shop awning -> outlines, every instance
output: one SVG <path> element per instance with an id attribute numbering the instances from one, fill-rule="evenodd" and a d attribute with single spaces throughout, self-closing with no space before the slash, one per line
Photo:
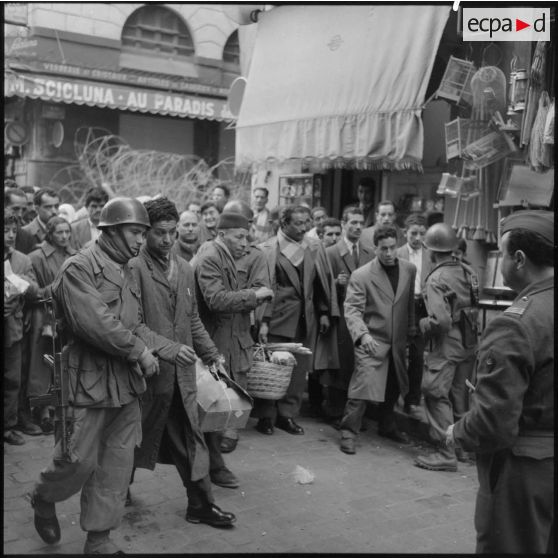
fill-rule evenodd
<path id="1" fill-rule="evenodd" d="M 229 112 L 226 99 L 218 99 L 202 96 L 133 87 L 116 84 L 39 74 L 28 74 L 9 70 L 4 73 L 4 93 L 6 97 L 14 96 L 25 97 L 53 102 L 62 102 L 70 104 L 84 105 L 146 113 L 222 121 L 235 119 Z"/>
<path id="2" fill-rule="evenodd" d="M 450 10 L 449 6 L 423 5 L 291 5 L 285 5 L 261 14 L 245 92 L 236 128 L 236 165 L 241 168 L 291 159 L 303 159 L 311 165 L 404 170 L 421 170 L 423 143 L 422 106 L 437 50 Z"/>

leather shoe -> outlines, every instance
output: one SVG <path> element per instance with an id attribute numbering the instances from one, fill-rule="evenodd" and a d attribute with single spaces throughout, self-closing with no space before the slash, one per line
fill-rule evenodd
<path id="1" fill-rule="evenodd" d="M 303 428 L 298 425 L 292 418 L 282 417 L 277 417 L 276 423 L 276 427 L 281 429 L 291 434 L 296 435 L 300 435 L 304 434 Z"/>
<path id="2" fill-rule="evenodd" d="M 409 438 L 405 433 L 398 430 L 398 429 L 388 430 L 389 431 L 382 430 L 378 430 L 378 434 L 383 437 L 390 439 L 398 443 L 403 444 L 409 444 L 410 442 Z"/>
<path id="3" fill-rule="evenodd" d="M 18 433 L 13 430 L 8 430 L 4 431 L 4 442 L 5 442 L 11 445 L 24 445 L 25 441 L 23 437 Z"/>
<path id="4" fill-rule="evenodd" d="M 110 554 L 116 555 L 126 554 L 116 546 L 109 536 L 110 531 L 104 531 L 102 532 L 89 532 L 84 547 L 84 554 L 101 554 L 105 555 Z"/>
<path id="5" fill-rule="evenodd" d="M 230 489 L 238 488 L 239 482 L 237 478 L 230 470 L 225 467 L 221 467 L 223 468 L 215 469 L 210 471 L 210 479 L 212 483 L 225 488 L 232 488 Z"/>
<path id="6" fill-rule="evenodd" d="M 56 516 L 54 503 L 45 502 L 36 495 L 31 495 L 31 504 L 34 510 L 34 525 L 37 532 L 44 541 L 49 544 L 55 544 L 60 540 L 61 536 L 59 523 Z"/>
<path id="7" fill-rule="evenodd" d="M 259 419 L 255 427 L 257 431 L 258 431 L 263 434 L 268 435 L 272 435 L 274 431 L 274 430 L 271 418 L 262 418 L 260 419 Z"/>
<path id="8" fill-rule="evenodd" d="M 48 434 L 52 433 L 54 430 L 54 424 L 53 420 L 49 417 L 44 417 L 46 418 L 41 419 L 40 427 L 43 433 Z"/>
<path id="9" fill-rule="evenodd" d="M 221 510 L 218 506 L 214 504 L 209 505 L 196 508 L 187 507 L 186 519 L 188 522 L 197 524 L 204 523 L 216 528 L 225 528 L 232 527 L 234 522 L 237 520 L 234 514 Z"/>
<path id="10" fill-rule="evenodd" d="M 443 455 L 437 452 L 430 455 L 422 456 L 418 456 L 415 460 L 415 465 L 421 468 L 436 471 L 449 471 L 453 472 L 457 471 L 457 459 Z"/>
<path id="11" fill-rule="evenodd" d="M 341 451 L 347 454 L 354 454 L 356 453 L 355 444 L 355 440 L 352 438 L 342 438 L 340 443 L 340 447 Z"/>
<path id="12" fill-rule="evenodd" d="M 235 450 L 238 442 L 238 439 L 234 439 L 227 437 L 222 437 L 220 444 L 220 449 L 221 453 L 229 453 Z"/>

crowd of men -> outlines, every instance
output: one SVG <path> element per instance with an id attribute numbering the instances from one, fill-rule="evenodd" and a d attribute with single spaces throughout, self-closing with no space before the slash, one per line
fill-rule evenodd
<path id="1" fill-rule="evenodd" d="M 342 209 L 341 220 L 328 216 L 326 208 L 294 205 L 268 209 L 268 189 L 259 186 L 252 191 L 252 206 L 232 198 L 226 185 L 218 184 L 205 204 L 191 203 L 180 214 L 172 200 L 159 196 L 145 200 L 115 197 L 106 188 L 91 187 L 77 211 L 50 189 L 5 187 L 4 236 L 5 284 L 4 309 L 4 443 L 25 444 L 21 432 L 31 436 L 55 431 L 55 452 L 31 494 L 36 530 L 51 545 L 61 538 L 54 505 L 81 490 L 81 528 L 88 533 L 84 553 L 113 553 L 119 551 L 109 537 L 132 498 L 134 470 L 171 462 L 176 467 L 187 493 L 186 521 L 230 528 L 237 518 L 216 505 L 211 484 L 235 489 L 240 483 L 222 456 L 237 449 L 240 431 L 200 432 L 196 400 L 196 360 L 223 367 L 234 381 L 246 389 L 256 343 L 297 342 L 311 349 L 312 355 L 298 355 L 286 395 L 278 400 L 255 398 L 252 412 L 258 433 L 269 436 L 278 428 L 296 436 L 305 434 L 298 420 L 306 392 L 311 414 L 339 429 L 339 449 L 346 454 L 356 454 L 365 413 L 374 402 L 380 435 L 403 445 L 410 442 L 395 420 L 395 406 L 400 398 L 410 419 L 427 420 L 436 452 L 416 457 L 416 466 L 433 471 L 457 471 L 458 461 L 477 460 L 480 484 L 476 514 L 478 552 L 547 552 L 551 547 L 553 523 L 553 215 L 549 212 L 516 212 L 502 225 L 503 278 L 519 296 L 502 315 L 492 321 L 479 342 L 478 321 L 479 281 L 476 272 L 465 258 L 466 246 L 443 221 L 412 212 L 399 227 L 394 202 L 385 199 L 373 207 L 374 181 L 364 177 L 357 186 L 358 201 Z M 70 388 L 68 424 L 57 420 L 51 403 L 40 403 L 52 380 L 42 355 L 60 350 Z"/>

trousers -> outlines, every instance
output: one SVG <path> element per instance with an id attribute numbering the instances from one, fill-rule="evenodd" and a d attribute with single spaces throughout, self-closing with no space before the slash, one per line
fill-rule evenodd
<path id="1" fill-rule="evenodd" d="M 425 370 L 422 381 L 422 389 L 425 399 L 425 409 L 430 429 L 430 435 L 435 442 L 444 442 L 447 428 L 462 417 L 467 411 L 469 407 L 469 391 L 465 383 L 466 378 L 471 381 L 474 369 L 475 356 L 472 352 L 466 359 L 460 362 L 447 361 L 440 370 Z"/>
<path id="2" fill-rule="evenodd" d="M 8 430 L 17 425 L 18 419 L 18 406 L 20 393 L 22 360 L 22 344 L 20 340 L 11 346 L 4 348 L 4 371 L 3 375 L 4 385 L 4 394 L 3 398 L 4 404 L 3 416 L 4 420 L 4 431 Z"/>
<path id="3" fill-rule="evenodd" d="M 409 339 L 408 346 L 409 353 L 408 358 L 408 368 L 409 390 L 405 398 L 405 404 L 410 405 L 419 405 L 421 400 L 421 387 L 424 364 L 424 357 L 425 341 L 418 325 L 420 320 L 427 315 L 426 309 L 422 297 L 416 297 L 414 302 L 415 308 L 415 324 L 417 331 L 416 335 Z"/>
<path id="4" fill-rule="evenodd" d="M 162 441 L 172 460 L 186 489 L 189 507 L 200 507 L 214 502 L 209 474 L 201 479 L 195 481 L 191 480 L 191 466 L 189 454 L 186 445 L 186 429 L 191 428 L 183 404 L 178 386 L 175 386 L 173 397 L 169 411 L 167 422 L 163 434 Z"/>
<path id="5" fill-rule="evenodd" d="M 396 429 L 394 410 L 395 404 L 399 397 L 400 391 L 392 355 L 390 354 L 384 401 L 380 403 L 379 422 L 378 427 L 380 431 L 389 432 Z M 340 425 L 341 434 L 343 438 L 356 438 L 360 430 L 362 423 L 362 419 L 366 409 L 367 400 L 350 399 L 346 402 L 344 413 Z"/>
<path id="6" fill-rule="evenodd" d="M 511 450 L 507 449 L 490 454 L 477 454 L 477 467 L 479 483 L 474 519 L 477 536 L 476 552 L 505 554 L 514 553 L 527 555 L 536 554 L 553 554 L 554 506 L 554 458 L 536 459 L 530 457 L 514 455 Z"/>
<path id="7" fill-rule="evenodd" d="M 65 500 L 81 490 L 81 503 L 80 524 L 83 531 L 102 531 L 114 529 L 119 525 L 124 509 L 126 494 L 133 467 L 134 455 L 134 447 L 141 442 L 141 424 L 139 403 L 137 399 L 121 407 L 113 408 L 95 408 L 73 407 L 68 410 L 73 422 L 73 426 L 70 441 L 71 461 L 63 459 L 59 427 L 56 433 L 56 444 L 52 461 L 40 474 L 34 492 L 44 501 L 53 503 Z"/>

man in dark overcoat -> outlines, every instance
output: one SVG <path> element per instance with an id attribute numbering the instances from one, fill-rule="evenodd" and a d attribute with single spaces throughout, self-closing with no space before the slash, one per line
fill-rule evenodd
<path id="1" fill-rule="evenodd" d="M 208 366 L 219 359 L 219 353 L 198 316 L 193 269 L 187 262 L 171 252 L 177 235 L 178 214 L 174 203 L 163 197 L 145 203 L 151 226 L 138 256 L 130 261 L 130 267 L 140 288 L 144 321 L 149 328 L 161 335 L 189 347 L 191 362 L 186 365 L 161 362 L 159 375 L 148 380 L 146 392 L 142 396 L 142 443 L 135 453 L 134 466 L 153 470 L 157 462 L 174 464 L 187 491 L 188 503 L 187 521 L 206 523 L 217 527 L 230 526 L 234 521 L 234 516 L 221 510 L 215 505 L 209 477 L 209 456 L 199 424 L 196 397 L 196 377 L 195 364 L 196 354 Z M 195 509 L 204 510 L 192 514 Z"/>
<path id="2" fill-rule="evenodd" d="M 218 235 L 216 239 L 201 246 L 196 259 L 195 269 L 196 287 L 200 317 L 206 329 L 225 359 L 225 365 L 234 380 L 242 386 L 246 386 L 246 374 L 251 367 L 254 341 L 251 335 L 250 313 L 267 299 L 271 299 L 274 295 L 268 286 L 242 288 L 237 268 L 236 262 L 245 256 L 248 242 L 249 221 L 243 215 L 233 212 L 222 212 L 217 225 Z M 217 484 L 232 488 L 239 483 L 234 476 L 226 467 L 220 451 L 222 434 L 212 433 L 205 433 L 211 456 L 211 478 Z M 226 432 L 232 441 L 234 432 Z"/>
<path id="3" fill-rule="evenodd" d="M 446 430 L 446 443 L 459 445 L 467 450 L 476 452 L 479 485 L 475 511 L 475 526 L 477 533 L 476 553 L 532 555 L 537 554 L 554 554 L 554 489 L 554 425 L 554 379 L 555 373 L 554 350 L 555 339 L 554 314 L 554 214 L 548 211 L 518 211 L 507 217 L 501 225 L 502 273 L 504 283 L 518 294 L 509 308 L 490 321 L 481 338 L 477 359 L 477 380 L 469 412 Z"/>
<path id="4" fill-rule="evenodd" d="M 359 242 L 364 222 L 363 212 L 357 206 L 349 206 L 343 210 L 342 219 L 342 237 L 337 243 L 326 249 L 335 281 L 338 304 L 341 315 L 337 324 L 333 326 L 337 335 L 333 342 L 337 344 L 339 352 L 339 369 L 324 372 L 321 379 L 323 384 L 327 386 L 329 411 L 332 416 L 341 417 L 347 398 L 347 391 L 354 367 L 354 344 L 346 324 L 343 308 L 349 276 L 358 268 L 373 260 L 374 254 L 370 249 Z"/>
<path id="5" fill-rule="evenodd" d="M 261 342 L 300 342 L 312 350 L 312 357 L 297 354 L 297 360 L 286 395 L 279 401 L 255 399 L 253 414 L 259 419 L 256 429 L 265 434 L 272 434 L 274 418 L 277 426 L 291 434 L 304 434 L 303 428 L 294 421 L 300 410 L 307 372 L 338 367 L 336 348 L 324 342 L 324 337 L 330 328 L 330 319 L 339 315 L 330 264 L 321 241 L 305 241 L 307 208 L 300 206 L 288 206 L 281 211 L 280 228 L 276 236 L 260 245 L 267 259 L 274 298 L 273 302 L 265 305 L 261 321 L 259 336 Z"/>

